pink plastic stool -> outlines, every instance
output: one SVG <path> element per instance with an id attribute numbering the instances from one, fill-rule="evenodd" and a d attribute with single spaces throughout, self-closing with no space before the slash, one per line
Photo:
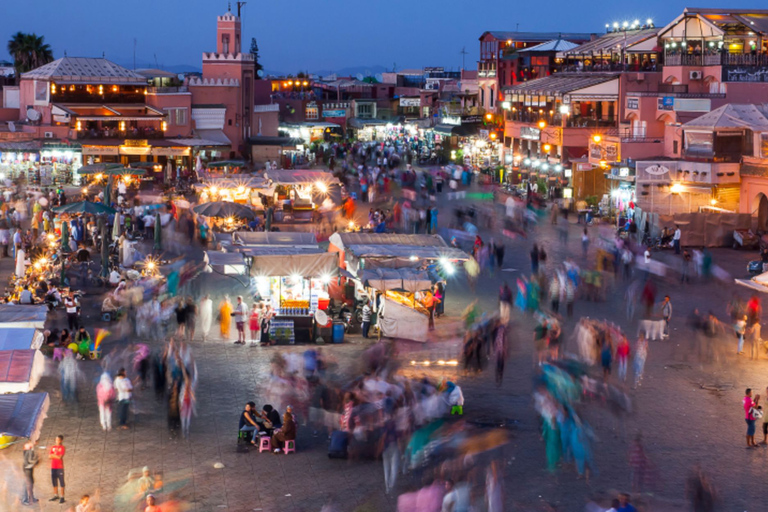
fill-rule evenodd
<path id="1" fill-rule="evenodd" d="M 260 436 L 259 449 L 259 453 L 263 452 L 264 451 L 271 451 L 271 440 L 270 436 Z"/>
<path id="2" fill-rule="evenodd" d="M 65 354 L 66 349 L 59 347 L 55 348 L 54 347 L 53 356 L 53 360 L 56 361 L 62 361 Z"/>
<path id="3" fill-rule="evenodd" d="M 295 441 L 293 440 L 286 440 L 285 443 L 284 449 L 284 453 L 287 454 L 291 452 L 295 452 Z"/>

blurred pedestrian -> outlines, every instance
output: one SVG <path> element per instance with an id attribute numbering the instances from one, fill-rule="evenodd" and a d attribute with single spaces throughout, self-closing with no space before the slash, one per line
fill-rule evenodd
<path id="1" fill-rule="evenodd" d="M 212 301 L 210 295 L 206 294 L 200 304 L 200 311 L 201 329 L 203 333 L 203 341 L 206 341 L 209 335 L 211 327 L 212 321 Z"/>
<path id="2" fill-rule="evenodd" d="M 757 447 L 754 441 L 755 427 L 755 418 L 754 414 L 755 402 L 752 398 L 752 389 L 747 387 L 743 401 L 743 408 L 745 412 L 745 421 L 747 425 L 746 440 L 747 448 Z"/>
<path id="3" fill-rule="evenodd" d="M 23 505 L 30 505 L 38 502 L 39 500 L 34 495 L 34 470 L 39 461 L 39 457 L 36 451 L 35 442 L 29 439 L 24 446 L 22 468 L 24 475 L 24 492 L 22 502 Z"/>
<path id="4" fill-rule="evenodd" d="M 133 387 L 130 380 L 126 376 L 126 371 L 124 368 L 120 368 L 114 381 L 114 386 L 117 396 L 119 425 L 120 429 L 128 430 L 128 419 Z"/>
<path id="5" fill-rule="evenodd" d="M 97 400 L 100 416 L 100 422 L 103 430 L 107 431 L 111 430 L 111 424 L 112 404 L 115 398 L 115 390 L 109 373 L 105 371 L 101 375 L 99 384 L 96 387 Z"/>

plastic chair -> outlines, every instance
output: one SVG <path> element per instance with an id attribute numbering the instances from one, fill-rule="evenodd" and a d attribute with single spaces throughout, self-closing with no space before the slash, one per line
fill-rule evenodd
<path id="1" fill-rule="evenodd" d="M 293 440 L 288 440 L 286 441 L 285 442 L 284 449 L 284 453 L 287 454 L 291 452 L 295 452 L 295 441 Z"/>
<path id="2" fill-rule="evenodd" d="M 259 439 L 260 439 L 259 444 L 259 453 L 263 452 L 264 451 L 271 451 L 271 440 L 270 436 L 260 436 Z"/>

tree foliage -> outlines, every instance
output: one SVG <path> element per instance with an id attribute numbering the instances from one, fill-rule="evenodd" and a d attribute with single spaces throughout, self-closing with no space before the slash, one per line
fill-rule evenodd
<path id="1" fill-rule="evenodd" d="M 17 81 L 22 73 L 28 72 L 54 60 L 51 46 L 44 42 L 44 37 L 31 33 L 16 32 L 8 42 L 7 49 L 14 60 L 14 65 Z"/>

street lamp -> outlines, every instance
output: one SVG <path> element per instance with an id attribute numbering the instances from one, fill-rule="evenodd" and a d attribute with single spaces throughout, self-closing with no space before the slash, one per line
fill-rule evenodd
<path id="1" fill-rule="evenodd" d="M 547 125 L 546 121 L 542 120 L 538 122 L 538 127 L 543 130 Z"/>

